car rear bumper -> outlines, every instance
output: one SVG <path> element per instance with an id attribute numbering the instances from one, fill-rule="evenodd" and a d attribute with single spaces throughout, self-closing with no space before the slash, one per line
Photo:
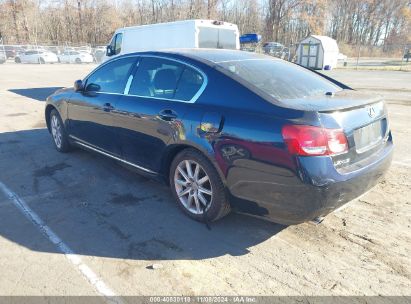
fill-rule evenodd
<path id="1" fill-rule="evenodd" d="M 229 188 L 232 195 L 232 202 L 234 209 L 270 220 L 282 224 L 296 224 L 324 216 L 337 209 L 346 203 L 362 195 L 378 183 L 390 166 L 393 152 L 393 145 L 390 139 L 380 151 L 376 153 L 355 170 L 346 173 L 337 171 L 329 157 L 298 158 L 299 168 L 297 174 L 286 174 L 285 169 L 280 170 L 266 167 L 261 165 L 258 172 L 253 167 L 254 173 L 244 166 L 235 174 L 236 178 L 235 183 L 232 175 L 229 184 Z"/>

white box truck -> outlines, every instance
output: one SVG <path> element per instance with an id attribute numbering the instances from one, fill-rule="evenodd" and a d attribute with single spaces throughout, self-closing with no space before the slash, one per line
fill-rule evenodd
<path id="1" fill-rule="evenodd" d="M 239 33 L 237 25 L 221 21 L 205 20 L 186 20 L 180 21 L 147 25 L 128 27 L 118 29 L 114 34 L 107 48 L 105 57 L 103 61 L 107 60 L 116 56 L 139 51 L 154 51 L 163 49 L 178 48 L 207 48 L 236 49 L 240 49 L 239 37 Z"/>

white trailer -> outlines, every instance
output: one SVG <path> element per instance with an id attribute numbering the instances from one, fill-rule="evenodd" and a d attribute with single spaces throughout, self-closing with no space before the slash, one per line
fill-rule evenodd
<path id="1" fill-rule="evenodd" d="M 336 67 L 337 65 L 339 50 L 336 40 L 333 39 L 327 36 L 311 35 L 302 40 L 299 44 L 297 50 L 296 54 L 297 58 L 297 64 L 313 69 L 324 69 L 328 70 Z"/>
<path id="2" fill-rule="evenodd" d="M 178 48 L 207 48 L 236 49 L 240 49 L 239 37 L 239 33 L 237 25 L 225 22 L 209 20 L 185 20 L 180 21 L 122 28 L 118 29 L 114 34 L 109 45 L 107 47 L 106 55 L 104 60 L 125 54 L 140 51 L 154 51 L 163 49 Z"/>

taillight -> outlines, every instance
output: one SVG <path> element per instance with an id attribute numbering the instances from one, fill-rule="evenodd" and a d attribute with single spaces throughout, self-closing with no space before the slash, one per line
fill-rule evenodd
<path id="1" fill-rule="evenodd" d="M 320 127 L 301 125 L 285 125 L 282 130 L 282 135 L 290 153 L 297 155 L 307 156 L 330 155 L 339 154 L 348 151 L 348 146 L 347 139 L 342 129 L 328 129 Z"/>

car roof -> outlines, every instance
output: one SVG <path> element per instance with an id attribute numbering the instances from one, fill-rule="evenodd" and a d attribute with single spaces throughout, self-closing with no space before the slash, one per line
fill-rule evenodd
<path id="1" fill-rule="evenodd" d="M 274 57 L 256 53 L 237 50 L 219 49 L 208 49 L 202 48 L 200 49 L 168 49 L 159 51 L 155 51 L 137 52 L 132 55 L 161 55 L 165 56 L 170 55 L 176 55 L 189 58 L 195 60 L 200 61 L 212 65 L 220 63 L 232 61 L 253 60 L 280 60 Z M 131 54 L 127 54 L 126 56 Z"/>

